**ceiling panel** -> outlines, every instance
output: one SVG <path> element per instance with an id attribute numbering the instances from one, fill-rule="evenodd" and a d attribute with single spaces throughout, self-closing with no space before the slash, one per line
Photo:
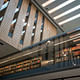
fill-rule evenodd
<path id="1" fill-rule="evenodd" d="M 57 24 L 58 23 L 67 19 L 76 15 L 80 13 L 80 9 L 78 10 L 77 10 L 73 12 L 68 15 L 66 15 L 56 20 Z"/>
<path id="2" fill-rule="evenodd" d="M 60 28 L 61 26 L 64 30 L 65 32 L 67 27 L 67 30 L 70 30 L 70 25 L 73 30 L 76 26 L 76 28 L 80 26 L 80 0 L 54 0 L 54 2 L 53 2 L 48 5 L 44 7 L 41 5 L 48 1 L 53 1 L 51 0 L 36 0 L 39 5 L 42 6 L 42 7 L 50 16 L 55 22 L 56 20 L 56 23 L 60 25 Z M 66 23 L 60 24 L 58 23 L 65 21 L 68 20 Z M 61 17 L 57 19 L 55 17 L 59 16 L 57 15 L 61 15 Z M 51 14 L 50 11 L 53 9 L 54 10 Z M 62 4 L 67 3 L 64 5 Z M 70 11 L 71 9 L 72 11 L 73 12 Z M 75 7 L 75 11 L 74 9 Z M 73 26 L 72 24 L 73 22 Z M 54 9 L 55 8 L 57 9 Z M 64 13 L 66 14 L 63 14 Z M 69 20 L 70 19 L 72 20 Z M 75 25 L 76 24 L 78 25 Z"/>

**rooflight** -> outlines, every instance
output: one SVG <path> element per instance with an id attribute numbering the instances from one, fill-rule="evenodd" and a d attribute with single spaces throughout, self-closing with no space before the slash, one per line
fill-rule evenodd
<path id="1" fill-rule="evenodd" d="M 77 0 L 69 0 L 65 2 L 52 9 L 47 12 L 50 14 L 58 10 L 71 3 Z"/>
<path id="2" fill-rule="evenodd" d="M 80 13 L 76 15 L 63 21 L 58 23 L 60 24 L 58 25 L 63 25 L 64 24 L 71 21 L 80 17 Z"/>
<path id="3" fill-rule="evenodd" d="M 42 4 L 42 7 L 45 7 L 55 1 L 56 0 L 50 0 L 46 1 L 46 2 Z"/>
<path id="4" fill-rule="evenodd" d="M 80 9 L 80 5 L 79 5 L 75 7 L 64 12 L 65 13 L 59 14 L 59 15 L 54 17 L 55 20 L 60 18 L 70 13 L 79 9 Z"/>

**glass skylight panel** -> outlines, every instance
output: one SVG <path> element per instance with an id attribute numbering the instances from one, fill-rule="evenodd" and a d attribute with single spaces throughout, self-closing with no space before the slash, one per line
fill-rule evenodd
<path id="1" fill-rule="evenodd" d="M 55 20 L 60 18 L 70 13 L 72 13 L 72 12 L 77 10 L 80 9 L 80 5 L 79 5 L 75 7 L 66 11 L 63 13 L 59 14 L 59 15 L 54 17 Z"/>
<path id="2" fill-rule="evenodd" d="M 12 22 L 13 25 L 16 21 L 16 20 L 15 18 Z"/>
<path id="3" fill-rule="evenodd" d="M 56 0 L 50 0 L 46 1 L 46 2 L 42 4 L 42 7 L 45 7 L 55 1 Z"/>
<path id="4" fill-rule="evenodd" d="M 77 0 L 69 0 L 67 1 L 66 1 L 63 3 L 52 9 L 47 12 L 50 14 L 60 9 L 73 2 Z"/>
<path id="5" fill-rule="evenodd" d="M 80 13 L 76 15 L 63 21 L 58 23 L 60 24 L 58 25 L 62 25 L 66 23 L 76 19 L 80 17 Z"/>
<path id="6" fill-rule="evenodd" d="M 3 18 L 3 15 L 0 19 L 1 22 Z"/>
<path id="7" fill-rule="evenodd" d="M 7 2 L 3 5 L 2 6 L 0 9 L 0 11 L 1 11 L 7 7 L 9 3 L 9 1 Z"/>

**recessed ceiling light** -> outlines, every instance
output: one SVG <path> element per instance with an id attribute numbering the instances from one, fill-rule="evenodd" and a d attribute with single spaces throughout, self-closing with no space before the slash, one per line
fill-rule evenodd
<path id="1" fill-rule="evenodd" d="M 71 3 L 77 0 L 69 0 L 65 2 L 52 9 L 47 12 L 50 14 L 58 10 Z"/>
<path id="2" fill-rule="evenodd" d="M 58 23 L 60 24 L 58 25 L 62 25 L 66 23 L 76 19 L 80 17 L 80 13 L 76 15 L 63 21 Z"/>
<path id="3" fill-rule="evenodd" d="M 42 4 L 42 7 L 45 7 L 55 1 L 56 0 L 50 0 L 46 1 L 46 2 Z"/>
<path id="4" fill-rule="evenodd" d="M 80 9 L 80 5 L 79 5 L 75 7 L 66 11 L 63 13 L 59 14 L 59 15 L 54 17 L 55 21 L 56 20 L 70 13 L 79 9 Z"/>

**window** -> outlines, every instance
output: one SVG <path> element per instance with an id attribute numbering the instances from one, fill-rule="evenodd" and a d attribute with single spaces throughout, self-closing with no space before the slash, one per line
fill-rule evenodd
<path id="1" fill-rule="evenodd" d="M 2 22 L 2 21 L 4 17 L 4 15 L 9 4 L 9 1 L 11 0 L 4 0 L 4 2 L 0 9 L 0 26 Z"/>
<path id="2" fill-rule="evenodd" d="M 35 33 L 37 23 L 38 15 L 38 10 L 36 10 L 35 19 L 33 27 L 32 37 L 31 42 L 31 44 L 33 44 Z"/>
<path id="3" fill-rule="evenodd" d="M 23 44 L 24 39 L 26 31 L 27 26 L 30 13 L 31 7 L 31 3 L 29 3 L 28 8 L 26 15 L 26 18 L 24 19 L 23 20 L 24 23 L 22 32 L 21 37 L 20 44 Z"/>
<path id="4" fill-rule="evenodd" d="M 12 22 L 10 26 L 10 29 L 8 35 L 10 37 L 14 36 L 13 35 L 13 34 L 15 27 L 18 17 L 20 9 L 22 2 L 22 0 L 19 0 L 17 7 L 15 11 L 15 14 Z"/>
<path id="5" fill-rule="evenodd" d="M 43 15 L 42 21 L 41 30 L 40 41 L 42 40 L 43 31 L 44 25 L 44 17 Z"/>

